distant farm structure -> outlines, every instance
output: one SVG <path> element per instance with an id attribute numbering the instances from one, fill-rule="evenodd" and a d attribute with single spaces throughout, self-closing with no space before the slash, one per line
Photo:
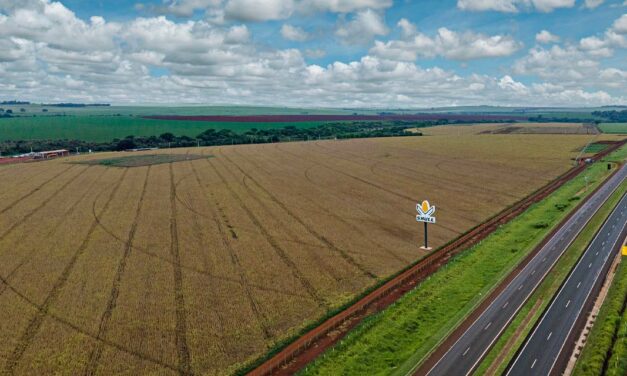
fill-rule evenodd
<path id="1" fill-rule="evenodd" d="M 70 155 L 69 151 L 65 149 L 54 150 L 37 152 L 32 152 L 24 154 L 17 155 L 9 157 L 0 157 L 0 164 L 10 164 L 28 162 L 47 160 L 54 159 L 60 157 L 65 157 Z"/>

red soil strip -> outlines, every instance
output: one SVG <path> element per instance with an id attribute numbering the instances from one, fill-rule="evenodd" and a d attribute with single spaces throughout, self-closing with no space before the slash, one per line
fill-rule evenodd
<path id="1" fill-rule="evenodd" d="M 346 309 L 325 321 L 317 327 L 304 334 L 275 355 L 250 372 L 249 376 L 282 375 L 292 375 L 304 367 L 337 342 L 367 316 L 383 310 L 445 264 L 454 256 L 482 240 L 502 225 L 510 221 L 528 208 L 532 204 L 541 200 L 585 170 L 586 164 L 580 164 L 534 193 L 428 255 L 417 263 L 362 298 Z M 462 333 L 472 321 L 472 314 L 437 350 L 441 350 L 458 333 Z M 622 146 L 627 140 L 622 140 L 596 155 L 593 159 L 598 160 Z M 484 302 L 475 313 L 485 304 L 504 286 L 500 285 Z M 516 268 L 507 280 L 520 268 Z M 437 351 L 428 359 L 433 359 Z"/>
<path id="2" fill-rule="evenodd" d="M 144 116 L 147 119 L 188 121 L 223 122 L 258 123 L 278 123 L 322 121 L 426 121 L 433 120 L 466 121 L 470 122 L 481 121 L 503 121 L 528 120 L 527 117 L 519 116 L 497 115 L 455 114 L 416 114 L 406 115 L 400 114 L 398 115 L 258 115 L 236 116 L 176 116 L 172 115 Z"/>

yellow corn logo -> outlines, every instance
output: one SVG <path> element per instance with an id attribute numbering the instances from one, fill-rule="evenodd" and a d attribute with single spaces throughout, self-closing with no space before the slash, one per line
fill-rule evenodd
<path id="1" fill-rule="evenodd" d="M 417 211 L 423 216 L 432 216 L 435 211 L 435 206 L 431 206 L 427 200 L 424 200 L 420 206 L 417 206 Z"/>

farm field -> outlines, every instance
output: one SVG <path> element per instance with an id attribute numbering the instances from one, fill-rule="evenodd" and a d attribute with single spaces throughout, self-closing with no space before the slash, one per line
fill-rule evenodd
<path id="1" fill-rule="evenodd" d="M 150 119 L 132 116 L 39 116 L 37 117 L 26 117 L 0 118 L 0 127 L 1 141 L 10 140 L 76 139 L 91 142 L 106 142 L 117 138 L 121 139 L 130 135 L 137 136 L 157 136 L 163 133 L 168 132 L 178 136 L 185 136 L 194 137 L 208 129 L 228 129 L 238 132 L 244 132 L 254 128 L 260 129 L 282 128 L 289 124 L 299 127 L 315 127 L 325 122 L 274 123 L 270 122 L 262 123 L 186 121 Z"/>
<path id="2" fill-rule="evenodd" d="M 599 123 L 599 127 L 604 133 L 617 134 L 627 134 L 627 123 L 601 123 L 600 125 Z"/>
<path id="3" fill-rule="evenodd" d="M 416 202 L 428 198 L 437 208 L 438 224 L 430 228 L 431 245 L 438 247 L 542 186 L 571 167 L 571 159 L 591 138 L 586 135 L 457 135 L 449 133 L 439 136 L 371 139 L 179 149 L 167 152 L 212 157 L 128 168 L 66 163 L 100 159 L 111 160 L 127 154 L 105 153 L 28 164 L 0 166 L 0 371 L 9 374 L 52 374 L 173 373 L 229 374 L 267 352 L 276 344 L 422 256 L 419 246 L 422 234 L 414 219 Z"/>

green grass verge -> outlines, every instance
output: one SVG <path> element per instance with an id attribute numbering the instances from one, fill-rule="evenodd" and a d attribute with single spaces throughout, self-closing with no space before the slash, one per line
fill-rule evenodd
<path id="1" fill-rule="evenodd" d="M 599 127 L 603 133 L 618 134 L 627 134 L 627 123 L 600 123 Z"/>
<path id="2" fill-rule="evenodd" d="M 497 375 L 503 372 L 505 368 L 525 339 L 563 282 L 577 262 L 598 230 L 627 190 L 627 182 L 624 182 L 610 197 L 584 228 L 537 289 L 517 314 L 476 370 L 475 375 L 482 375 L 498 360 L 500 364 L 495 370 Z M 510 348 L 505 348 L 510 339 L 514 341 Z M 540 300 L 540 303 L 535 311 L 532 310 Z M 516 339 L 512 338 L 516 334 Z"/>
<path id="3" fill-rule="evenodd" d="M 500 228 L 480 243 L 452 259 L 449 263 L 385 310 L 367 318 L 336 345 L 302 371 L 303 375 L 354 374 L 403 374 L 427 355 L 441 339 L 445 337 L 507 273 L 525 257 L 568 212 L 568 208 L 574 207 L 578 196 L 585 187 L 584 175 L 580 175 L 560 188 L 544 200 L 532 206 L 514 220 Z M 591 189 L 600 183 L 608 174 L 604 164 L 593 164 L 587 171 Z"/>
<path id="4" fill-rule="evenodd" d="M 255 128 L 260 130 L 282 128 L 291 125 L 301 128 L 309 128 L 321 125 L 326 122 L 271 123 L 241 123 L 219 122 L 185 121 L 146 119 L 140 117 L 126 116 L 40 116 L 36 117 L 0 118 L 0 141 L 15 140 L 47 140 L 70 139 L 91 142 L 107 142 L 117 138 L 122 139 L 129 135 L 138 136 L 157 136 L 163 133 L 169 132 L 179 136 L 195 137 L 208 129 L 228 129 L 240 133 Z"/>
<path id="5" fill-rule="evenodd" d="M 592 143 L 585 148 L 583 152 L 586 153 L 590 153 L 595 154 L 600 152 L 604 150 L 608 147 L 608 144 L 598 143 Z"/>
<path id="6" fill-rule="evenodd" d="M 627 261 L 623 259 L 619 266 L 607 296 L 592 329 L 582 353 L 577 362 L 574 373 L 575 376 L 594 376 L 603 374 L 621 376 L 627 374 L 627 311 L 623 311 L 627 300 Z M 615 333 L 619 335 L 614 338 Z"/>

